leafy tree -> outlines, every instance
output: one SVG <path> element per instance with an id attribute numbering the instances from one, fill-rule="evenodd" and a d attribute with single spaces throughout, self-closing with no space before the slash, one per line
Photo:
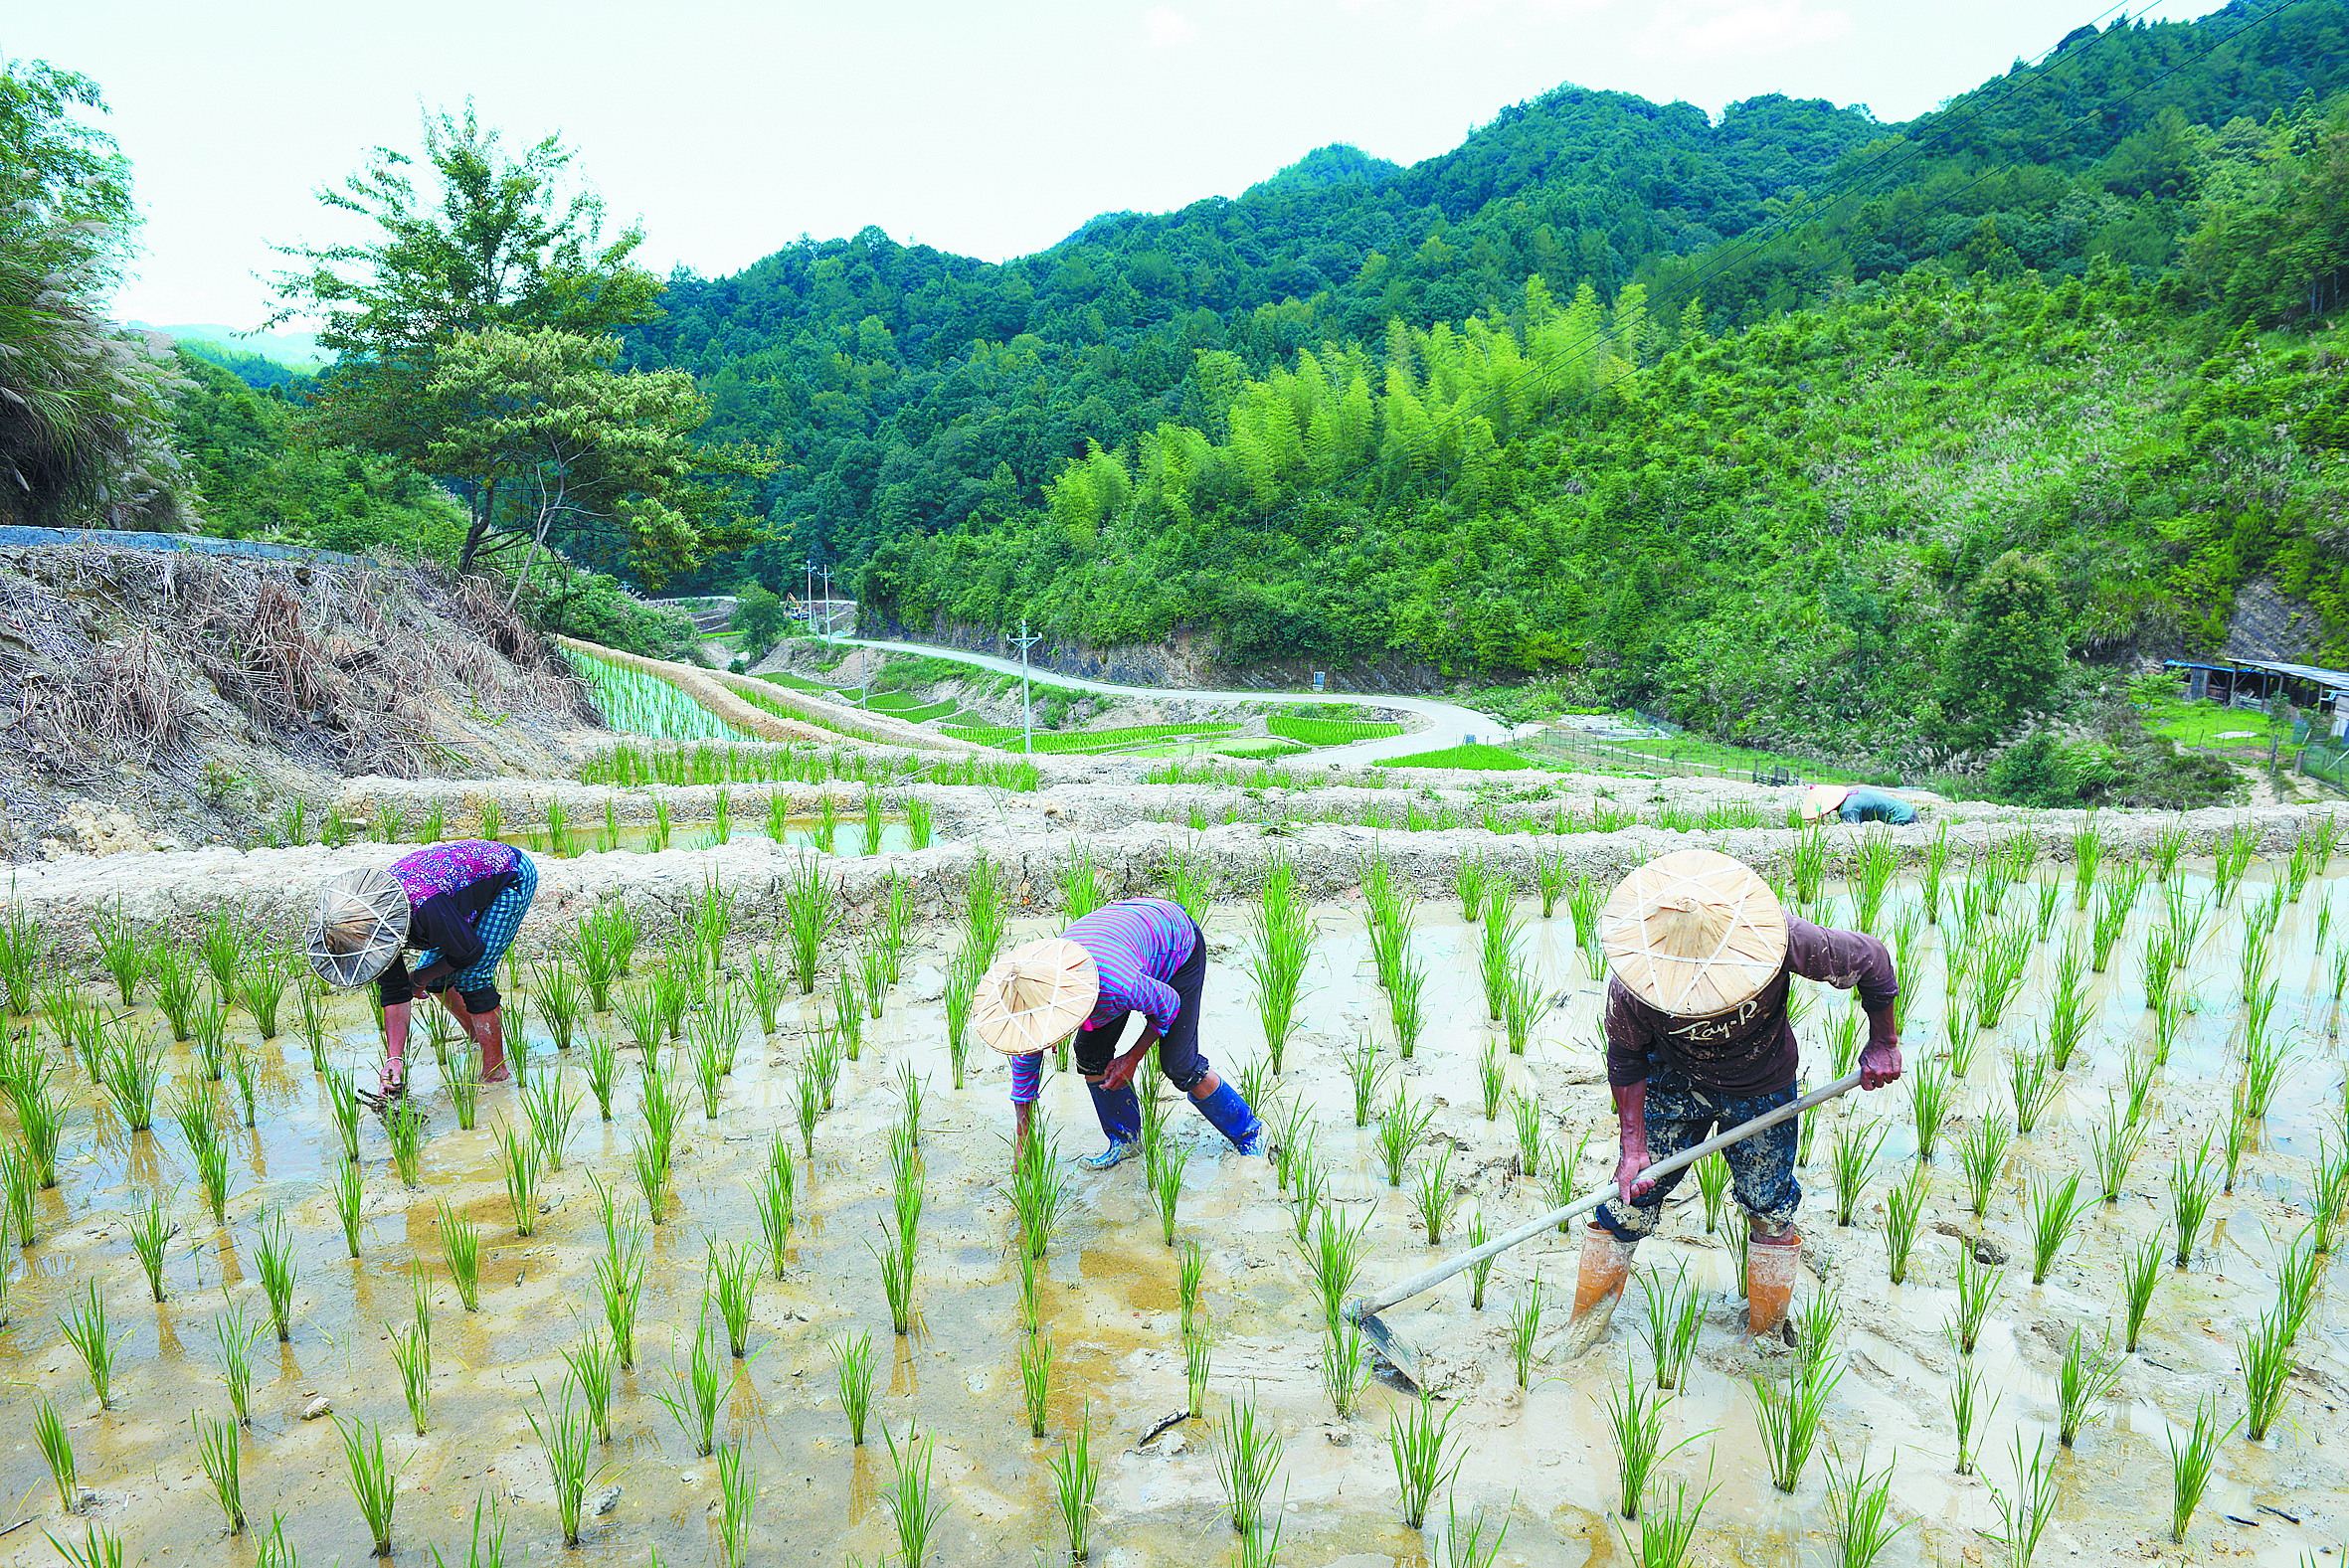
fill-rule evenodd
<path id="1" fill-rule="evenodd" d="M 302 264 L 278 277 L 279 322 L 300 313 L 323 320 L 317 340 L 340 358 L 322 381 L 308 431 L 314 439 L 393 455 L 452 480 L 472 517 L 457 561 L 468 570 L 494 531 L 513 531 L 517 514 L 539 538 L 543 492 L 503 510 L 498 488 L 515 474 L 513 453 L 497 441 L 474 440 L 451 426 L 452 413 L 481 395 L 486 359 L 511 358 L 516 334 L 557 333 L 574 346 L 521 361 L 562 381 L 597 339 L 656 315 L 660 281 L 632 260 L 642 235 L 632 227 L 605 242 L 601 201 L 588 193 L 560 194 L 572 155 L 551 135 L 511 158 L 468 106 L 462 115 L 427 115 L 423 159 L 432 187 L 419 191 L 411 154 L 378 147 L 364 170 L 318 195 L 326 206 L 368 219 L 378 232 L 368 244 L 280 249 Z M 659 544 L 646 566 L 656 572 L 693 558 L 699 546 L 677 517 L 664 515 L 642 530 Z M 575 401 L 583 388 L 552 384 L 547 388 Z M 459 356 L 445 383 L 443 359 Z"/>
<path id="2" fill-rule="evenodd" d="M 708 410 L 689 377 L 675 371 L 614 373 L 619 342 L 551 328 L 526 332 L 495 327 L 460 332 L 435 355 L 434 370 L 409 418 L 436 433 L 424 451 L 426 467 L 463 476 L 478 497 L 459 567 L 515 549 L 525 551 L 512 593 L 515 598 L 554 530 L 573 543 L 612 538 L 640 580 L 652 585 L 697 564 L 708 548 L 746 543 L 751 529 L 730 512 L 724 492 L 692 483 L 695 473 L 755 475 L 766 467 L 752 454 L 693 448 L 685 436 L 704 422 Z"/>
<path id="3" fill-rule="evenodd" d="M 791 612 L 781 597 L 761 585 L 751 584 L 737 592 L 735 610 L 729 619 L 730 628 L 741 633 L 744 651 L 753 659 L 762 656 L 778 642 L 792 626 Z"/>
<path id="4" fill-rule="evenodd" d="M 2028 716 L 2058 704 L 2068 665 L 2064 628 L 2064 609 L 2056 578 L 2043 561 L 2009 550 L 1988 567 L 1969 595 L 1968 613 L 1944 656 L 1939 701 L 1960 738 L 1976 746 L 1996 739 Z"/>
<path id="5" fill-rule="evenodd" d="M 99 89 L 89 78 L 45 64 L 0 60 L 0 513 L 40 523 L 97 522 L 122 528 L 183 527 L 183 481 L 170 446 L 168 396 L 176 384 L 168 357 L 108 326 L 101 301 L 114 280 L 135 221 L 126 164 L 109 135 L 77 119 L 77 110 L 103 111 Z"/>

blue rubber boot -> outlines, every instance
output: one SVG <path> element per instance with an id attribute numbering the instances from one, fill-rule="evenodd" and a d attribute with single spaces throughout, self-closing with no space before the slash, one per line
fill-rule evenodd
<path id="1" fill-rule="evenodd" d="M 1199 1113 L 1222 1132 L 1240 1154 L 1252 1155 L 1262 1153 L 1262 1123 L 1239 1093 L 1228 1081 L 1223 1081 L 1212 1095 L 1192 1101 Z"/>
<path id="2" fill-rule="evenodd" d="M 1116 1090 L 1108 1090 L 1099 1085 L 1088 1083 L 1100 1128 L 1108 1139 L 1108 1146 L 1099 1154 L 1082 1158 L 1079 1162 L 1089 1168 L 1107 1170 L 1140 1152 L 1141 1111 L 1136 1093 L 1131 1086 Z"/>

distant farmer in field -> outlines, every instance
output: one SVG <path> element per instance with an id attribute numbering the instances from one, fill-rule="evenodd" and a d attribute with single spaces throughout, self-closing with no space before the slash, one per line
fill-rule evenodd
<path id="1" fill-rule="evenodd" d="M 1148 898 L 1110 904 L 1073 922 L 1061 937 L 1028 944 L 994 963 L 979 980 L 972 1026 L 988 1045 L 1013 1058 L 1011 1094 L 1020 1147 L 1027 1143 L 1044 1052 L 1071 1038 L 1108 1146 L 1082 1163 L 1107 1170 L 1140 1150 L 1142 1111 L 1131 1080 L 1151 1044 L 1158 1044 L 1160 1072 L 1244 1155 L 1261 1152 L 1262 1124 L 1234 1086 L 1220 1079 L 1197 1044 L 1207 953 L 1201 929 L 1178 904 Z M 1116 1047 L 1137 1014 L 1142 1026 L 1122 1056 Z"/>
<path id="2" fill-rule="evenodd" d="M 411 852 L 384 869 L 344 873 L 325 885 L 305 942 L 312 966 L 330 984 L 346 989 L 374 980 L 384 1009 L 386 1052 L 379 1088 L 387 1100 L 405 1092 L 405 1051 L 416 989 L 433 992 L 479 1048 L 482 1079 L 497 1083 L 507 1078 L 496 970 L 531 904 L 539 877 L 528 854 L 500 842 L 472 840 L 439 843 Z M 403 949 L 417 950 L 413 970 L 403 956 Z"/>
<path id="3" fill-rule="evenodd" d="M 1831 813 L 1846 823 L 1882 822 L 1904 826 L 1917 821 L 1918 809 L 1906 799 L 1872 787 L 1820 784 L 1808 787 L 1801 807 L 1805 820 L 1816 821 Z"/>
<path id="4" fill-rule="evenodd" d="M 1715 850 L 1692 849 L 1672 853 L 1633 871 L 1611 894 L 1599 920 L 1610 972 L 1604 1012 L 1609 1078 L 1621 1136 L 1615 1191 L 1585 1231 L 1568 1345 L 1576 1353 L 1595 1342 L 1613 1312 L 1637 1242 L 1654 1231 L 1664 1202 L 1686 1170 L 1643 1181 L 1647 1166 L 1795 1099 L 1799 1050 L 1787 1013 L 1788 986 L 1796 975 L 1859 992 L 1869 1018 L 1869 1038 L 1859 1060 L 1863 1088 L 1873 1091 L 1899 1079 L 1901 1064 L 1893 1004 L 1898 985 L 1885 945 L 1872 936 L 1820 927 L 1786 914 L 1760 876 Z M 1796 1275 L 1801 1240 L 1792 1223 L 1801 1195 L 1792 1172 L 1799 1129 L 1790 1119 L 1724 1150 L 1749 1237 L 1745 1288 L 1752 1335 L 1779 1328 Z"/>

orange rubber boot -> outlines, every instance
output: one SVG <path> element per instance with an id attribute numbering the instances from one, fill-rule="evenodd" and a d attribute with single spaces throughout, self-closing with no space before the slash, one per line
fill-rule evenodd
<path id="1" fill-rule="evenodd" d="M 1623 1240 L 1600 1224 L 1590 1223 L 1585 1226 L 1579 1264 L 1574 1307 L 1560 1345 L 1566 1357 L 1579 1356 L 1603 1335 L 1624 1290 L 1629 1266 L 1638 1242 Z"/>
<path id="2" fill-rule="evenodd" d="M 1801 1236 L 1790 1225 L 1781 1235 L 1771 1236 L 1754 1231 L 1749 1224 L 1746 1282 L 1750 1336 L 1757 1337 L 1776 1331 L 1785 1318 L 1798 1270 L 1801 1247 Z"/>

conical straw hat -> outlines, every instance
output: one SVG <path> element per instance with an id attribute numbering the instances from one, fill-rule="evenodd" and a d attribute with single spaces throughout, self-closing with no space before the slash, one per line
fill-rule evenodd
<path id="1" fill-rule="evenodd" d="M 1832 784 L 1814 784 L 1806 790 L 1800 809 L 1804 819 L 1815 821 L 1840 809 L 1849 793 L 1849 786 Z"/>
<path id="2" fill-rule="evenodd" d="M 398 881 L 380 868 L 339 874 L 321 890 L 316 912 L 305 936 L 306 953 L 313 969 L 328 983 L 339 988 L 355 987 L 376 978 L 396 958 L 407 939 L 411 912 L 408 897 Z"/>
<path id="3" fill-rule="evenodd" d="M 1774 895 L 1760 877 L 1740 862 L 1711 849 L 1690 849 L 1672 853 L 1633 870 L 1612 892 L 1599 917 L 1599 936 L 1612 975 L 1645 1002 L 1674 1017 L 1709 1017 L 1730 1009 L 1760 991 L 1780 971 L 1786 949 L 1785 917 Z"/>
<path id="4" fill-rule="evenodd" d="M 971 1027 L 987 1045 L 1006 1055 L 1027 1055 L 1054 1047 L 1077 1030 L 1092 1012 L 1099 995 L 1099 975 L 1094 958 L 1081 944 L 1057 938 L 1042 940 L 1017 949 L 984 971 L 976 988 Z"/>

